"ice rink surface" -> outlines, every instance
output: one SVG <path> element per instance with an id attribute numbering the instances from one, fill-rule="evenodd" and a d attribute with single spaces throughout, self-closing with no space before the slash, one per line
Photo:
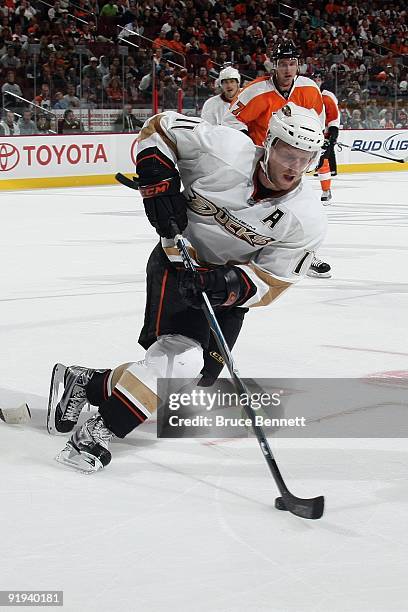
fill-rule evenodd
<path id="1" fill-rule="evenodd" d="M 143 357 L 137 341 L 144 311 L 145 263 L 157 238 L 145 219 L 138 194 L 120 186 L 2 193 L 1 202 L 1 315 L 0 406 L 10 406 L 28 400 L 34 417 L 28 426 L 10 426 L 0 422 L 0 590 L 64 590 L 64 610 L 75 612 L 386 612 L 407 611 L 408 455 L 406 439 L 271 440 L 289 487 L 299 496 L 326 495 L 326 513 L 320 521 L 306 521 L 273 509 L 276 490 L 256 441 L 157 440 L 154 421 L 145 424 L 123 441 L 113 443 L 113 461 L 105 471 L 88 477 L 63 468 L 52 459 L 64 444 L 64 438 L 47 436 L 45 420 L 50 372 L 55 361 L 105 368 Z M 334 203 L 328 209 L 329 233 L 319 255 L 333 266 L 332 279 L 305 279 L 269 308 L 251 311 L 234 353 L 242 375 L 250 377 L 356 377 L 385 372 L 408 374 L 407 320 L 408 218 L 408 172 L 343 175 L 333 180 Z"/>

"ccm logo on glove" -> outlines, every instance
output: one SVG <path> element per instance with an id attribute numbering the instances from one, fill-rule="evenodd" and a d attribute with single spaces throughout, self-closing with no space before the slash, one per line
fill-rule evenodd
<path id="1" fill-rule="evenodd" d="M 169 190 L 171 185 L 169 181 L 165 180 L 160 182 L 146 187 L 140 187 L 139 190 L 143 198 L 147 198 L 162 194 Z"/>

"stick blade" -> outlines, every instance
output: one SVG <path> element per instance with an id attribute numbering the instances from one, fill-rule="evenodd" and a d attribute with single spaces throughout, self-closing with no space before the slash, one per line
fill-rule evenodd
<path id="1" fill-rule="evenodd" d="M 24 403 L 17 407 L 0 409 L 0 419 L 8 424 L 24 424 L 30 421 L 31 417 L 31 413 L 29 407 L 27 403 Z"/>
<path id="2" fill-rule="evenodd" d="M 287 510 L 293 514 L 302 518 L 314 520 L 321 518 L 324 511 L 324 497 L 322 496 L 307 499 L 299 498 L 288 492 L 283 492 L 282 498 Z"/>
<path id="3" fill-rule="evenodd" d="M 133 179 L 131 179 L 119 172 L 115 175 L 116 182 L 117 181 L 123 185 L 132 189 L 137 190 L 139 186 L 138 177 L 133 177 Z"/>

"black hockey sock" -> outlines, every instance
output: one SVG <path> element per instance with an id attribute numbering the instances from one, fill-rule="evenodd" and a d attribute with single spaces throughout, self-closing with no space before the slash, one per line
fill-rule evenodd
<path id="1" fill-rule="evenodd" d="M 107 428 L 119 438 L 123 438 L 134 429 L 143 423 L 148 417 L 126 398 L 119 395 L 115 389 L 115 394 L 111 395 L 108 400 L 103 402 L 99 407 L 99 411 Z"/>
<path id="2" fill-rule="evenodd" d="M 108 388 L 107 383 L 109 376 L 112 370 L 109 369 L 102 372 L 95 372 L 86 387 L 86 394 L 87 398 L 91 404 L 95 406 L 99 406 L 105 401 L 109 398 Z"/>

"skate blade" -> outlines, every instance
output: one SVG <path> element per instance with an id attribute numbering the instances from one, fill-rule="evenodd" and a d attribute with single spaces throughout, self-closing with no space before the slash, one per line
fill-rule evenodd
<path id="1" fill-rule="evenodd" d="M 306 275 L 311 278 L 331 278 L 332 276 L 331 272 L 322 273 L 318 273 L 309 270 Z"/>
<path id="2" fill-rule="evenodd" d="M 68 443 L 67 446 L 55 457 L 56 461 L 79 472 L 86 474 L 90 474 L 101 470 L 104 466 L 98 458 L 90 454 L 83 451 L 79 452 Z"/>
<path id="3" fill-rule="evenodd" d="M 64 388 L 64 380 L 67 367 L 60 363 L 54 365 L 51 377 L 47 417 L 47 430 L 50 435 L 65 435 L 58 432 L 55 426 L 55 418 L 56 408 L 62 396 Z"/>

